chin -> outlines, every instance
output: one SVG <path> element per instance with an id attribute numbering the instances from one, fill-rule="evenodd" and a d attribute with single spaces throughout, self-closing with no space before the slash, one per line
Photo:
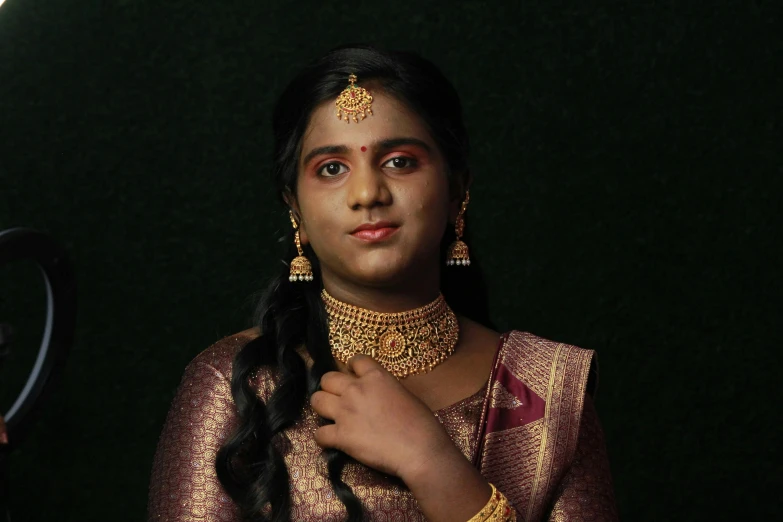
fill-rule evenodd
<path id="1" fill-rule="evenodd" d="M 375 259 L 354 268 L 350 271 L 352 277 L 357 283 L 372 287 L 387 286 L 392 286 L 405 280 L 410 272 L 410 263 L 406 263 L 399 259 L 388 259 L 382 260 Z"/>
<path id="2" fill-rule="evenodd" d="M 361 271 L 353 274 L 353 279 L 359 284 L 370 287 L 386 287 L 393 286 L 404 280 L 405 278 L 404 272 L 396 270 L 390 270 L 387 268 L 368 271 Z"/>

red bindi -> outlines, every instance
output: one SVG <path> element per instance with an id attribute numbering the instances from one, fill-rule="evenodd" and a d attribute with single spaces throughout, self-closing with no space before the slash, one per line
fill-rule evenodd
<path id="1" fill-rule="evenodd" d="M 362 146 L 361 149 L 362 152 L 365 152 L 367 150 L 366 146 Z"/>

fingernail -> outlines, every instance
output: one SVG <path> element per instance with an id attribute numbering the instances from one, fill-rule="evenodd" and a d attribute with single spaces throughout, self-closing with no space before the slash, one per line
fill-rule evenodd
<path id="1" fill-rule="evenodd" d="M 0 443 L 4 444 L 8 444 L 8 437 L 6 433 L 2 433 L 1 435 L 0 433 Z"/>

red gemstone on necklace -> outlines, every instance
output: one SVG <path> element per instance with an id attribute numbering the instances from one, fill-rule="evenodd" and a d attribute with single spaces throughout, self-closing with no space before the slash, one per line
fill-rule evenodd
<path id="1" fill-rule="evenodd" d="M 355 92 L 353 91 L 351 91 L 350 94 L 352 98 L 355 98 Z"/>
<path id="2" fill-rule="evenodd" d="M 397 341 L 393 340 L 390 343 L 390 345 L 393 349 L 396 345 L 396 342 Z"/>

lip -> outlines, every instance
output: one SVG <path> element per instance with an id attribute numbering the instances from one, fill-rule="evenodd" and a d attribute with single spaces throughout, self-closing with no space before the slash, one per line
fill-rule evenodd
<path id="1" fill-rule="evenodd" d="M 381 241 L 391 236 L 396 233 L 399 227 L 391 222 L 385 221 L 379 221 L 374 223 L 366 223 L 359 226 L 351 232 L 352 236 L 364 241 L 369 242 Z"/>

